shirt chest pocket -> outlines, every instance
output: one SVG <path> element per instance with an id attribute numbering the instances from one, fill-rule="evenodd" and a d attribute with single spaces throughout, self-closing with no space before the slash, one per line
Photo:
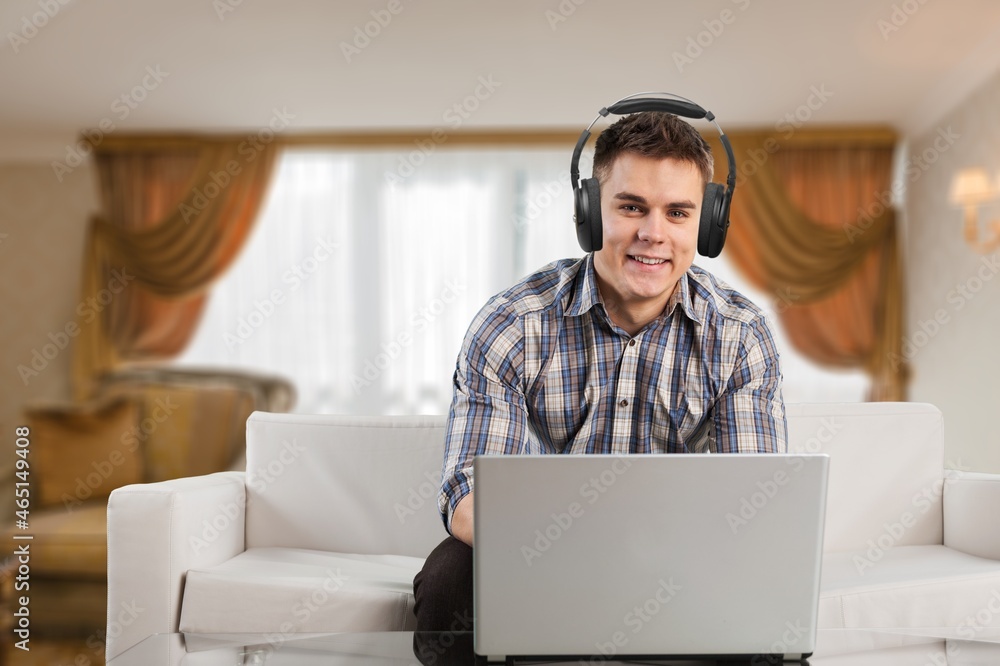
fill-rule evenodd
<path id="1" fill-rule="evenodd" d="M 672 391 L 668 388 L 656 388 L 653 394 L 652 421 L 650 432 L 650 453 L 661 453 L 704 452 L 709 448 L 711 434 L 711 422 L 705 402 L 699 398 L 693 399 L 685 393 Z"/>
<path id="2" fill-rule="evenodd" d="M 594 434 L 602 432 L 604 425 L 600 407 L 600 402 L 602 398 L 600 385 L 593 383 L 588 383 L 584 388 L 580 413 L 576 417 L 571 427 L 570 444 L 571 451 L 575 453 L 591 451 L 594 445 Z"/>

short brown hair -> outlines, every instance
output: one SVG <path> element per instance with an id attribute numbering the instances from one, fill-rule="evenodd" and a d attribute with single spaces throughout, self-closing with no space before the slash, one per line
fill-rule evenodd
<path id="1" fill-rule="evenodd" d="M 605 129 L 597 139 L 593 163 L 593 174 L 601 183 L 607 177 L 615 160 L 623 153 L 633 153 L 646 157 L 661 159 L 671 158 L 692 163 L 698 168 L 706 185 L 713 177 L 714 162 L 710 147 L 698 131 L 691 125 L 669 112 L 646 111 L 624 117 Z"/>

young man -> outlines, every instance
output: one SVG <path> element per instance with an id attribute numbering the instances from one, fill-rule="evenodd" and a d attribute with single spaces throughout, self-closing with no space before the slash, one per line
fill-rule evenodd
<path id="1" fill-rule="evenodd" d="M 694 128 L 670 113 L 644 111 L 619 120 L 600 135 L 595 148 L 594 173 L 600 184 L 604 247 L 580 259 L 556 261 L 490 300 L 472 322 L 459 355 L 448 422 L 443 483 L 439 504 L 450 537 L 433 551 L 413 583 L 418 630 L 448 630 L 458 617 L 472 617 L 473 465 L 475 454 L 567 453 L 782 452 L 787 446 L 778 354 L 763 313 L 747 299 L 693 264 L 696 249 L 703 192 L 714 171 L 710 148 Z"/>

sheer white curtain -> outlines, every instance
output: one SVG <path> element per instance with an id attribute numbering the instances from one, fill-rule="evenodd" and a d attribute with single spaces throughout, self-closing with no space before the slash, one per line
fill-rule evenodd
<path id="1" fill-rule="evenodd" d="M 466 327 L 487 298 L 513 284 L 523 274 L 558 258 L 581 255 L 570 225 L 571 201 L 568 184 L 559 183 L 568 162 L 565 151 L 455 150 L 433 154 L 408 177 L 398 178 L 400 152 L 390 151 L 287 150 L 282 157 L 255 232 L 232 269 L 214 286 L 198 332 L 178 362 L 185 365 L 242 367 L 277 373 L 293 379 L 299 392 L 298 412 L 444 413 L 451 398 L 451 375 Z M 539 187 L 554 183 L 562 185 L 557 202 L 543 191 L 541 214 L 528 219 L 522 212 Z"/>
<path id="2" fill-rule="evenodd" d="M 289 377 L 296 383 L 300 406 L 312 411 L 334 410 L 352 395 L 347 371 L 357 353 L 359 331 L 353 325 L 356 298 L 352 283 L 356 254 L 351 250 L 357 228 L 353 222 L 358 166 L 346 155 L 315 152 L 295 152 L 280 160 L 260 219 L 240 257 L 212 289 L 197 332 L 178 363 L 205 366 L 239 367 L 265 371 Z"/>
<path id="3" fill-rule="evenodd" d="M 400 160 L 408 151 L 351 152 L 313 149 L 284 152 L 260 220 L 241 257 L 213 289 L 196 336 L 178 362 L 186 365 L 240 367 L 277 373 L 293 380 L 300 395 L 296 411 L 308 413 L 405 414 L 446 413 L 451 395 L 451 375 L 466 327 L 488 298 L 543 265 L 559 258 L 581 256 L 572 225 L 572 196 L 569 184 L 569 149 L 438 150 L 407 177 L 398 177 Z M 859 373 L 828 373 L 796 355 L 775 326 L 783 363 L 787 401 L 862 400 L 867 380 Z M 751 297 L 765 309 L 774 307 L 748 286 L 723 258 L 696 261 Z M 580 165 L 584 174 L 591 170 L 587 154 Z"/>

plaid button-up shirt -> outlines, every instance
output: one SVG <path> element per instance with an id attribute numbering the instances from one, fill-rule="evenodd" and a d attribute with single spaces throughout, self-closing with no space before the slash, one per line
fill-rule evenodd
<path id="1" fill-rule="evenodd" d="M 784 452 L 787 438 L 778 353 L 763 312 L 750 301 L 699 267 L 693 266 L 681 277 L 663 313 L 633 337 L 611 322 L 598 290 L 591 254 L 581 259 L 565 259 L 549 265 L 492 299 L 477 313 L 465 337 L 454 376 L 454 393 L 446 428 L 446 448 L 439 508 L 449 530 L 455 505 L 473 489 L 472 460 L 478 454 L 577 453 Z"/>

